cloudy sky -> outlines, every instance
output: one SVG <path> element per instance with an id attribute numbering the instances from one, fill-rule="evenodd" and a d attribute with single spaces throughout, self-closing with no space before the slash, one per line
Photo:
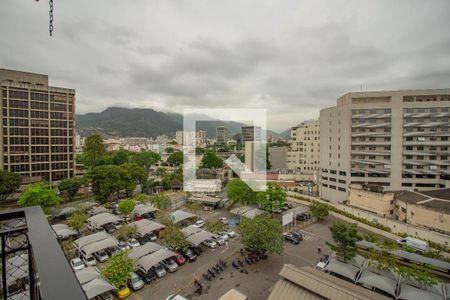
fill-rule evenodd
<path id="1" fill-rule="evenodd" d="M 95 112 L 110 106 L 137 107 L 150 107 L 158 110 L 182 112 L 183 108 L 240 107 L 267 108 L 269 128 L 281 131 L 306 119 L 317 118 L 320 109 L 334 104 L 339 96 L 350 91 L 366 90 L 450 87 L 450 1 L 374 1 L 232 0 L 228 1 L 186 0 L 71 0 L 55 0 L 55 29 L 53 38 L 48 36 L 48 0 L 2 0 L 0 4 L 0 67 L 49 74 L 52 85 L 76 88 L 78 113 Z"/>

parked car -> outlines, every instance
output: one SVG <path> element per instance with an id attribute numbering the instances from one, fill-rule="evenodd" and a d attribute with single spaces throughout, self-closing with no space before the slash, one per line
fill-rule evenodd
<path id="1" fill-rule="evenodd" d="M 292 235 L 300 241 L 304 240 L 303 239 L 303 234 L 299 232 L 291 232 Z"/>
<path id="2" fill-rule="evenodd" d="M 130 289 L 125 285 L 124 285 L 117 287 L 117 290 L 115 292 L 115 293 L 119 299 L 123 299 L 129 296 L 131 293 Z"/>
<path id="3" fill-rule="evenodd" d="M 89 267 L 90 266 L 95 266 L 97 263 L 96 259 L 91 255 L 83 255 L 81 258 L 84 264 Z"/>
<path id="4" fill-rule="evenodd" d="M 128 279 L 128 286 L 134 291 L 140 290 L 140 289 L 144 287 L 144 282 L 137 273 L 133 272 L 132 271 L 130 275 L 131 277 L 132 278 Z"/>
<path id="5" fill-rule="evenodd" d="M 134 238 L 130 238 L 132 239 L 129 239 L 127 243 L 130 248 L 135 248 L 140 246 L 140 244 L 138 240 Z"/>
<path id="6" fill-rule="evenodd" d="M 119 251 L 119 249 L 115 246 L 107 248 L 105 250 L 107 254 L 111 257 L 115 252 Z"/>
<path id="7" fill-rule="evenodd" d="M 303 221 L 307 220 L 311 218 L 310 214 L 309 214 L 305 212 L 303 213 L 301 213 L 296 215 L 296 219 L 300 221 Z"/>
<path id="8" fill-rule="evenodd" d="M 76 258 L 71 259 L 70 263 L 74 271 L 78 271 L 84 269 L 85 266 L 84 263 L 80 258 L 76 257 Z"/>
<path id="9" fill-rule="evenodd" d="M 116 298 L 113 293 L 109 292 L 105 293 L 99 295 L 94 298 L 96 300 L 115 300 Z"/>
<path id="10" fill-rule="evenodd" d="M 197 220 L 193 225 L 193 227 L 200 228 L 204 226 L 205 222 L 202 220 Z"/>
<path id="11" fill-rule="evenodd" d="M 204 241 L 203 240 L 202 244 L 210 248 L 212 248 L 212 249 L 217 247 L 217 243 L 211 239 L 208 239 Z"/>
<path id="12" fill-rule="evenodd" d="M 293 244 L 299 244 L 300 240 L 291 233 L 292 232 L 286 232 L 288 233 L 283 233 L 283 237 L 285 241 L 288 241 L 292 243 Z"/>
<path id="13" fill-rule="evenodd" d="M 196 260 L 197 258 L 197 256 L 192 249 L 188 248 L 187 250 L 183 251 L 181 251 L 181 254 L 190 262 L 192 262 Z"/>
<path id="14" fill-rule="evenodd" d="M 181 254 L 177 252 L 175 252 L 176 254 L 175 258 L 174 258 L 176 262 L 179 266 L 184 265 L 186 261 L 185 257 Z"/>
<path id="15" fill-rule="evenodd" d="M 170 258 L 169 259 L 163 260 L 161 263 L 164 268 L 169 272 L 172 273 L 178 270 L 178 266 L 174 259 Z"/>
<path id="16" fill-rule="evenodd" d="M 155 220 L 156 218 L 155 214 L 153 213 L 145 213 L 144 215 L 143 213 L 141 217 L 149 220 Z"/>
<path id="17" fill-rule="evenodd" d="M 189 248 L 196 254 L 194 255 L 200 256 L 203 252 L 203 251 L 200 247 L 190 246 Z"/>
<path id="18" fill-rule="evenodd" d="M 228 223 L 228 219 L 225 217 L 221 217 L 217 220 L 220 220 L 218 221 L 226 225 Z"/>
<path id="19" fill-rule="evenodd" d="M 137 234 L 136 238 L 139 242 L 142 245 L 147 244 L 145 243 L 150 242 L 150 239 L 147 235 L 143 235 Z"/>
<path id="20" fill-rule="evenodd" d="M 156 274 L 158 278 L 160 278 L 166 275 L 167 273 L 161 264 L 156 264 L 156 265 L 152 267 L 152 268 Z"/>
<path id="21" fill-rule="evenodd" d="M 130 247 L 127 242 L 119 242 L 118 246 L 117 246 L 119 250 L 124 251 L 129 250 L 130 248 Z"/>
<path id="22" fill-rule="evenodd" d="M 138 268 L 136 271 L 136 272 L 143 280 L 147 285 L 157 278 L 155 271 L 152 269 L 151 269 L 147 272 L 145 272 L 141 269 Z"/>
<path id="23" fill-rule="evenodd" d="M 211 240 L 215 242 L 218 245 L 225 245 L 225 241 L 222 237 L 218 235 L 215 235 L 211 237 Z"/>
<path id="24" fill-rule="evenodd" d="M 99 251 L 93 254 L 96 259 L 100 262 L 105 262 L 109 259 L 109 255 L 107 254 L 105 250 L 100 250 L 102 251 Z"/>
<path id="25" fill-rule="evenodd" d="M 227 235 L 231 238 L 232 238 L 236 237 L 236 233 L 232 230 L 228 230 L 227 232 L 226 230 Z"/>
<path id="26" fill-rule="evenodd" d="M 409 237 L 405 237 L 407 238 L 400 239 L 396 241 L 398 245 L 403 246 L 409 247 L 413 249 L 417 252 L 419 253 L 428 252 L 429 250 L 429 246 L 427 242 L 419 239 Z"/>
<path id="27" fill-rule="evenodd" d="M 146 234 L 146 235 L 150 241 L 154 241 L 157 240 L 157 235 L 154 233 L 153 232 Z"/>
<path id="28" fill-rule="evenodd" d="M 221 238 L 225 241 L 228 241 L 230 237 L 227 233 L 228 232 L 219 232 L 217 233 L 220 237 Z"/>
<path id="29" fill-rule="evenodd" d="M 108 224 L 106 224 L 102 227 L 104 228 L 106 232 L 110 234 L 115 232 L 116 230 L 116 226 L 114 224 L 110 223 Z"/>

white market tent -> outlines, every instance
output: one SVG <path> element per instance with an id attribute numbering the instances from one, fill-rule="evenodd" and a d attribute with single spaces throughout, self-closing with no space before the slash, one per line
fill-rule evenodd
<path id="1" fill-rule="evenodd" d="M 367 286 L 374 287 L 387 293 L 395 297 L 396 293 L 397 286 L 397 282 L 394 280 L 390 278 L 382 276 L 367 270 L 364 270 L 360 275 L 356 282 L 356 283 L 360 283 L 365 285 Z"/>
<path id="2" fill-rule="evenodd" d="M 102 278 L 97 278 L 83 285 L 82 286 L 83 289 L 88 299 L 91 299 L 99 295 L 116 290 L 116 288 L 110 283 L 104 279 Z"/>
<path id="3" fill-rule="evenodd" d="M 145 204 L 137 204 L 134 209 L 133 212 L 134 215 L 138 215 L 140 216 L 144 214 L 157 211 L 158 209 L 152 206 L 153 205 Z"/>
<path id="4" fill-rule="evenodd" d="M 146 272 L 151 268 L 162 261 L 166 259 L 177 255 L 173 252 L 169 250 L 163 248 L 163 249 L 158 250 L 155 252 L 148 255 L 142 257 L 137 261 L 137 265 L 138 265 L 143 268 Z"/>
<path id="5" fill-rule="evenodd" d="M 121 221 L 122 220 L 118 217 L 108 212 L 104 212 L 93 216 L 87 219 L 87 222 L 91 224 L 96 227 L 100 227 L 110 223 L 113 223 Z"/>
<path id="6" fill-rule="evenodd" d="M 422 290 L 414 287 L 407 284 L 402 284 L 400 288 L 400 292 L 397 298 L 397 299 L 406 300 L 442 300 L 443 298 L 442 296 L 437 294 Z"/>
<path id="7" fill-rule="evenodd" d="M 130 225 L 135 225 L 138 233 L 143 235 L 146 234 L 159 230 L 164 229 L 166 226 L 157 222 L 152 221 L 145 219 L 141 219 L 143 220 L 140 220 L 130 223 Z"/>
<path id="8" fill-rule="evenodd" d="M 325 271 L 334 273 L 342 276 L 349 279 L 353 282 L 356 280 L 356 276 L 360 270 L 360 269 L 354 266 L 341 262 L 334 258 L 331 258 L 328 263 L 325 267 L 324 269 Z"/>
<path id="9" fill-rule="evenodd" d="M 175 224 L 185 220 L 197 217 L 196 215 L 182 210 L 178 210 L 171 213 L 171 214 L 173 221 Z"/>
<path id="10" fill-rule="evenodd" d="M 74 245 L 78 248 L 81 248 L 91 243 L 99 241 L 105 239 L 109 238 L 112 236 L 107 233 L 103 231 L 102 231 L 82 237 L 74 241 Z"/>
<path id="11" fill-rule="evenodd" d="M 188 237 L 194 234 L 202 231 L 202 229 L 198 227 L 193 227 L 195 226 L 191 225 L 181 229 L 181 232 L 185 235 L 183 236 Z"/>
<path id="12" fill-rule="evenodd" d="M 109 237 L 109 238 L 94 242 L 84 246 L 80 248 L 86 255 L 90 255 L 99 251 L 104 250 L 108 248 L 117 246 L 118 244 L 118 240 L 113 237 Z"/>
<path id="13" fill-rule="evenodd" d="M 194 234 L 187 237 L 187 241 L 192 245 L 196 246 L 197 247 L 204 241 L 210 239 L 214 234 L 204 230 Z"/>
<path id="14" fill-rule="evenodd" d="M 148 242 L 148 243 L 132 249 L 128 255 L 131 258 L 136 260 L 142 257 L 155 252 L 163 248 L 164 247 L 156 243 L 150 242 Z"/>

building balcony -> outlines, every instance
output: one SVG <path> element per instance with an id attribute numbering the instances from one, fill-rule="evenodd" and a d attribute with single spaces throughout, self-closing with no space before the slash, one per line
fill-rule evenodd
<path id="1" fill-rule="evenodd" d="M 352 124 L 352 128 L 385 128 L 383 127 L 390 128 L 391 126 L 391 122 L 385 122 L 381 123 L 368 123 L 356 124 Z"/>

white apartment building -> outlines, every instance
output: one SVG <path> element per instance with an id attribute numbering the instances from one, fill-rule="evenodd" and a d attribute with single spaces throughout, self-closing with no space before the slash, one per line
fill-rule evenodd
<path id="1" fill-rule="evenodd" d="M 319 169 L 320 155 L 320 120 L 310 120 L 302 122 L 299 126 L 291 128 L 290 147 L 287 153 L 287 165 L 288 169 L 299 171 L 305 174 L 312 174 Z"/>
<path id="2" fill-rule="evenodd" d="M 363 92 L 356 92 L 345 94 L 337 100 L 337 105 L 320 111 L 320 182 L 319 191 L 322 198 L 334 202 L 348 200 L 348 188 L 350 184 L 371 184 L 383 186 L 385 191 L 408 190 L 418 191 L 450 187 L 449 135 L 450 99 L 450 89 L 437 89 L 435 90 L 418 90 Z"/>
<path id="3" fill-rule="evenodd" d="M 207 143 L 207 132 L 203 130 L 200 130 L 196 132 L 196 146 L 199 147 L 206 147 Z"/>
<path id="4" fill-rule="evenodd" d="M 179 145 L 183 144 L 183 131 L 176 131 L 175 141 L 179 144 L 181 144 Z"/>

